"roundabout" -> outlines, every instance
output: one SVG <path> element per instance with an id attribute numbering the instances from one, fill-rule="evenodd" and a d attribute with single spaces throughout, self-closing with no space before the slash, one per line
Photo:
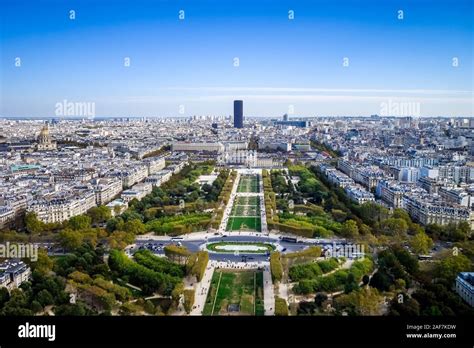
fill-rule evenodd
<path id="1" fill-rule="evenodd" d="M 275 250 L 276 246 L 272 244 L 268 243 L 256 242 L 230 242 L 212 242 L 205 245 L 206 249 L 211 252 L 222 253 L 242 253 L 261 254 L 265 254 Z"/>

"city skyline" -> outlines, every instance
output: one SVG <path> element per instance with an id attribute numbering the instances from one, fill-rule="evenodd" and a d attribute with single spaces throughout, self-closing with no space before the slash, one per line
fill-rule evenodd
<path id="1" fill-rule="evenodd" d="M 406 2 L 370 2 L 362 9 L 356 1 L 344 1 L 332 4 L 326 1 L 293 3 L 287 0 L 276 4 L 265 1 L 254 3 L 246 1 L 235 4 L 206 1 L 161 2 L 139 1 L 132 4 L 122 1 L 115 2 L 113 6 L 82 1 L 44 1 L 40 3 L 25 1 L 20 4 L 8 1 L 2 10 L 1 99 L 0 117 L 43 117 L 70 116 L 56 114 L 56 104 L 64 101 L 95 104 L 95 116 L 126 117 L 162 117 L 204 115 L 232 115 L 232 100 L 243 99 L 246 105 L 244 116 L 276 117 L 285 114 L 292 116 L 360 116 L 383 113 L 385 104 L 413 105 L 420 115 L 401 114 L 392 116 L 474 116 L 472 77 L 472 2 L 459 1 L 447 7 L 443 1 L 432 2 L 427 8 L 424 1 Z M 75 10 L 74 19 L 70 19 L 70 10 Z"/>

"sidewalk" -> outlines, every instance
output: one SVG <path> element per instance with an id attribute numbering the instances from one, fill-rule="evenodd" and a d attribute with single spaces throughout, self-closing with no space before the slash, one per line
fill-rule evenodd
<path id="1" fill-rule="evenodd" d="M 194 287 L 195 289 L 195 300 L 193 308 L 190 315 L 202 315 L 202 314 L 210 285 L 211 280 L 214 272 L 214 267 L 212 262 L 209 262 L 205 271 L 203 278 L 200 282 L 196 283 Z"/>
<path id="2" fill-rule="evenodd" d="M 266 266 L 263 273 L 264 300 L 264 306 L 265 316 L 274 316 L 275 298 L 274 291 L 271 274 L 269 266 Z"/>

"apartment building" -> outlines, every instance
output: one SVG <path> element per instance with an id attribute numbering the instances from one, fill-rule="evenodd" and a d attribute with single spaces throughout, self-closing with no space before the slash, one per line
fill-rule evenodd
<path id="1" fill-rule="evenodd" d="M 123 191 L 121 195 L 121 199 L 128 204 L 131 200 L 135 199 L 140 200 L 152 192 L 152 184 L 148 183 L 144 182 L 146 183 L 140 183 L 135 185 L 130 189 Z"/>
<path id="2" fill-rule="evenodd" d="M 122 189 L 122 181 L 116 178 L 103 178 L 95 180 L 92 184 L 94 189 L 96 199 L 96 205 L 104 205 L 112 200 L 121 193 Z"/>
<path id="3" fill-rule="evenodd" d="M 468 222 L 472 229 L 474 226 L 474 215 L 470 208 L 452 204 L 448 204 L 442 200 L 439 196 L 423 195 L 405 195 L 403 205 L 413 220 L 424 225 L 433 224 L 445 225 L 451 223 Z"/>
<path id="4" fill-rule="evenodd" d="M 363 204 L 368 202 L 372 202 L 375 200 L 373 194 L 367 191 L 362 187 L 358 185 L 354 185 L 350 186 L 345 186 L 345 191 L 349 198 L 350 199 L 355 202 L 359 204 Z"/>
<path id="5" fill-rule="evenodd" d="M 466 207 L 470 207 L 472 205 L 471 201 L 471 197 L 464 189 L 456 187 L 440 187 L 438 191 L 439 196 L 443 198 L 447 202 L 456 204 L 462 206 Z"/>
<path id="6" fill-rule="evenodd" d="M 165 168 L 165 158 L 161 157 L 160 158 L 156 158 L 150 159 L 145 160 L 145 163 L 148 169 L 148 176 L 154 174 L 155 174 L 164 168 Z"/>
<path id="7" fill-rule="evenodd" d="M 1 263 L 0 264 L 0 287 L 5 287 L 10 291 L 14 289 L 19 287 L 22 283 L 28 281 L 31 275 L 31 270 L 29 266 L 21 260 L 13 259 L 8 259 Z"/>
<path id="8" fill-rule="evenodd" d="M 90 191 L 86 192 L 81 192 L 68 197 L 61 197 L 48 200 L 39 200 L 34 202 L 28 209 L 36 214 L 38 219 L 46 223 L 53 223 L 62 222 L 69 219 L 74 216 L 84 214 L 91 208 L 96 206 L 96 196 L 94 191 Z"/>
<path id="9" fill-rule="evenodd" d="M 7 227 L 15 218 L 15 212 L 11 207 L 7 206 L 0 206 L 0 229 L 3 229 Z"/>
<path id="10" fill-rule="evenodd" d="M 391 207 L 396 208 L 403 208 L 403 197 L 406 190 L 403 186 L 399 184 L 395 181 L 387 180 L 381 180 L 378 184 L 376 190 L 376 195 L 382 199 L 386 203 Z"/>
<path id="11" fill-rule="evenodd" d="M 472 307 L 474 307 L 474 272 L 460 272 L 456 278 L 455 289 L 459 296 L 467 303 Z"/>
<path id="12" fill-rule="evenodd" d="M 219 142 L 172 142 L 172 151 L 192 151 L 199 152 L 197 151 L 210 152 L 222 152 L 224 149 L 224 145 Z"/>

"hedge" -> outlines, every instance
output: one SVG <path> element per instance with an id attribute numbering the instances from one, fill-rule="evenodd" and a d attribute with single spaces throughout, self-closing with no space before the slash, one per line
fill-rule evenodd
<path id="1" fill-rule="evenodd" d="M 111 250 L 108 261 L 109 266 L 111 270 L 117 272 L 120 276 L 124 276 L 128 277 L 131 283 L 142 288 L 145 293 L 152 293 L 156 291 L 164 295 L 169 295 L 177 283 L 181 281 L 181 279 L 164 273 L 154 271 L 129 259 L 125 253 L 117 250 Z"/>
<path id="2" fill-rule="evenodd" d="M 195 298 L 195 290 L 193 289 L 185 289 L 183 293 L 184 298 L 184 302 L 183 304 L 185 309 L 188 314 L 190 313 L 194 304 Z"/>
<path id="3" fill-rule="evenodd" d="M 312 246 L 300 251 L 289 253 L 284 254 L 283 257 L 287 258 L 291 258 L 306 257 L 316 258 L 321 256 L 321 248 L 318 246 Z"/>
<path id="4" fill-rule="evenodd" d="M 304 294 L 316 292 L 332 292 L 342 290 L 347 280 L 349 274 L 352 274 L 357 283 L 360 282 L 363 276 L 371 272 L 373 268 L 373 262 L 368 258 L 363 258 L 365 259 L 355 261 L 352 265 L 349 270 L 339 270 L 327 276 L 320 276 L 313 279 L 302 279 L 294 288 L 294 292 Z"/>
<path id="5" fill-rule="evenodd" d="M 132 296 L 131 292 L 128 288 L 112 283 L 112 282 L 99 277 L 99 278 L 94 279 L 93 284 L 113 293 L 118 300 L 123 301 L 129 300 Z"/>
<path id="6" fill-rule="evenodd" d="M 209 259 L 209 255 L 207 251 L 198 251 L 191 259 L 190 257 L 190 262 L 188 262 L 187 267 L 189 269 L 189 273 L 196 276 L 199 282 L 200 281 L 201 281 L 204 275 Z"/>
<path id="7" fill-rule="evenodd" d="M 287 303 L 285 299 L 279 297 L 275 297 L 275 316 L 288 316 L 289 314 L 288 307 Z"/>
<path id="8" fill-rule="evenodd" d="M 172 245 L 166 245 L 164 248 L 165 257 L 166 256 L 170 259 L 175 262 L 181 263 L 185 263 L 190 254 L 191 254 L 187 248 L 182 246 Z"/>
<path id="9" fill-rule="evenodd" d="M 144 266 L 153 270 L 153 271 L 165 273 L 181 278 L 183 278 L 185 274 L 184 267 L 165 258 L 156 256 L 149 250 L 140 250 L 134 254 L 134 258 L 136 262 Z"/>
<path id="10" fill-rule="evenodd" d="M 321 269 L 317 263 L 310 263 L 306 264 L 303 264 L 297 265 L 290 267 L 289 272 L 289 277 L 290 277 L 292 281 L 298 281 L 304 279 L 310 279 L 314 278 L 323 274 L 322 270 Z"/>
<path id="11" fill-rule="evenodd" d="M 320 261 L 317 262 L 317 263 L 323 273 L 327 273 L 335 269 L 339 266 L 339 263 L 337 258 L 329 258 L 331 259 Z"/>
<path id="12" fill-rule="evenodd" d="M 272 252 L 270 256 L 270 267 L 273 281 L 281 281 L 283 274 L 283 268 L 280 257 L 280 252 Z"/>

